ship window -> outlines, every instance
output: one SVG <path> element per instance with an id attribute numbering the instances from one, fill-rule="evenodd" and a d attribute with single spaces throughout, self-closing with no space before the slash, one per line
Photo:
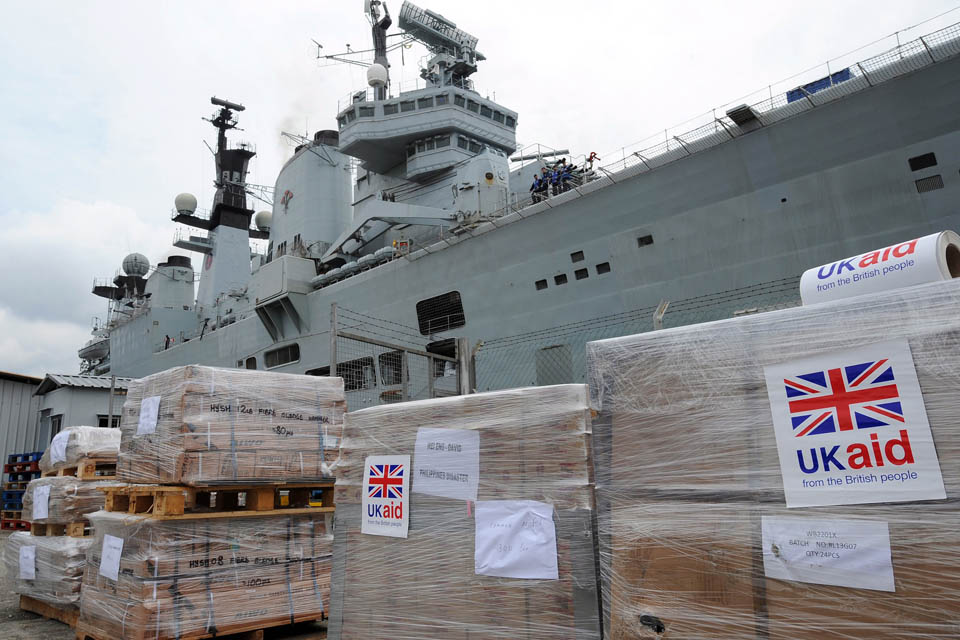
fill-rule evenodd
<path id="1" fill-rule="evenodd" d="M 337 119 L 339 126 L 342 127 L 346 125 L 346 119 L 343 115 L 337 118 Z"/>
<path id="2" fill-rule="evenodd" d="M 468 100 L 467 105 L 467 109 L 473 112 L 478 112 L 480 107 L 479 103 L 476 102 L 472 100 Z"/>
<path id="3" fill-rule="evenodd" d="M 436 144 L 434 139 L 432 138 L 431 138 L 426 140 L 426 148 L 427 150 L 431 150 L 435 149 Z"/>
<path id="4" fill-rule="evenodd" d="M 456 341 L 453 337 L 429 343 L 425 347 L 427 352 L 450 358 L 456 358 Z M 457 372 L 457 363 L 446 361 L 447 360 L 433 359 L 433 376 L 436 378 L 450 376 L 456 376 Z"/>
<path id="5" fill-rule="evenodd" d="M 417 101 L 417 105 L 418 109 L 431 108 L 435 105 L 432 97 L 427 97 L 425 98 L 419 98 Z"/>
<path id="6" fill-rule="evenodd" d="M 245 368 L 249 370 L 257 370 L 257 364 L 256 357 L 250 357 L 246 359 Z"/>
<path id="7" fill-rule="evenodd" d="M 504 122 L 504 114 L 498 111 L 494 111 L 493 119 L 497 122 L 503 124 Z"/>
<path id="8" fill-rule="evenodd" d="M 481 109 L 480 111 L 481 115 L 485 117 L 492 118 L 493 114 L 493 110 L 489 107 L 485 105 L 481 105 Z"/>
<path id="9" fill-rule="evenodd" d="M 461 297 L 459 291 L 453 291 L 420 301 L 416 305 L 419 329 L 423 336 L 464 326 L 465 320 Z"/>
<path id="10" fill-rule="evenodd" d="M 575 271 L 575 279 L 580 280 L 585 279 L 589 277 L 588 269 L 584 268 Z"/>
<path id="11" fill-rule="evenodd" d="M 577 251 L 570 254 L 571 260 L 573 263 L 579 262 L 584 260 L 584 255 L 583 251 Z"/>
<path id="12" fill-rule="evenodd" d="M 417 142 L 417 152 L 420 153 L 424 152 L 426 149 L 426 143 L 422 140 Z"/>
<path id="13" fill-rule="evenodd" d="M 390 103 L 388 104 L 384 104 L 383 108 L 384 112 L 384 115 L 392 115 L 398 113 L 399 108 L 398 104 L 394 103 Z"/>
<path id="14" fill-rule="evenodd" d="M 345 114 L 348 121 L 349 122 L 353 122 L 356 118 L 356 114 L 355 110 L 352 109 Z"/>
<path id="15" fill-rule="evenodd" d="M 378 356 L 381 379 L 384 385 L 399 385 L 403 383 L 402 373 L 403 359 L 402 351 L 397 350 L 383 353 Z M 407 376 L 409 381 L 409 370 Z"/>
<path id="16" fill-rule="evenodd" d="M 415 102 L 411 100 L 409 101 L 401 101 L 400 106 L 401 112 L 409 112 L 415 110 Z"/>
<path id="17" fill-rule="evenodd" d="M 938 164 L 934 153 L 927 153 L 922 155 L 916 156 L 908 159 L 908 161 L 911 171 L 916 171 L 935 166 Z"/>
<path id="18" fill-rule="evenodd" d="M 462 136 L 458 136 L 458 147 L 462 148 L 463 149 L 468 149 L 469 146 L 468 139 Z"/>
<path id="19" fill-rule="evenodd" d="M 463 107 L 465 106 L 465 99 L 462 95 L 456 94 L 454 96 L 454 102 L 456 106 Z"/>
<path id="20" fill-rule="evenodd" d="M 944 188 L 942 176 L 940 174 L 921 179 L 915 181 L 915 183 L 918 193 L 923 193 Z"/>
<path id="21" fill-rule="evenodd" d="M 440 94 L 436 96 L 436 105 L 438 106 L 445 105 L 449 103 L 449 96 L 446 94 Z"/>
<path id="22" fill-rule="evenodd" d="M 360 106 L 359 109 L 359 117 L 373 117 L 375 114 L 375 107 L 371 106 Z"/>
<path id="23" fill-rule="evenodd" d="M 436 138 L 436 145 L 438 148 L 443 147 L 448 147 L 450 144 L 450 135 L 440 136 Z"/>
<path id="24" fill-rule="evenodd" d="M 482 146 L 478 143 L 474 141 L 471 140 L 469 143 L 469 148 L 470 152 L 474 153 L 478 153 L 482 150 Z"/>
<path id="25" fill-rule="evenodd" d="M 547 288 L 548 286 L 547 280 L 543 279 L 535 282 L 536 289 L 538 290 L 542 290 Z"/>
<path id="26" fill-rule="evenodd" d="M 609 262 L 603 262 L 605 263 L 600 263 L 596 265 L 596 270 L 598 274 L 604 274 L 610 272 L 611 268 Z"/>
<path id="27" fill-rule="evenodd" d="M 554 277 L 555 285 L 561 285 L 566 284 L 568 280 L 566 274 L 559 274 Z"/>
<path id="28" fill-rule="evenodd" d="M 330 373 L 330 366 L 326 366 L 312 369 L 305 371 L 305 375 L 318 376 L 322 376 L 327 377 Z"/>
<path id="29" fill-rule="evenodd" d="M 506 122 L 507 126 L 511 128 L 515 128 L 516 124 L 516 121 L 514 117 L 508 116 L 506 118 Z"/>
<path id="30" fill-rule="evenodd" d="M 410 145 L 407 150 L 407 156 L 409 157 L 413 157 L 411 156 L 415 155 L 416 151 L 415 145 Z"/>
<path id="31" fill-rule="evenodd" d="M 638 247 L 642 247 L 653 244 L 653 235 L 646 235 L 637 238 L 637 243 Z"/>
<path id="32" fill-rule="evenodd" d="M 265 367 L 268 369 L 277 367 L 299 361 L 300 357 L 300 352 L 298 344 L 294 343 L 279 348 L 271 351 L 265 352 L 264 357 Z"/>
<path id="33" fill-rule="evenodd" d="M 376 387 L 376 377 L 373 359 L 371 356 L 361 358 L 336 364 L 336 370 L 337 376 L 343 378 L 345 391 L 354 391 Z"/>

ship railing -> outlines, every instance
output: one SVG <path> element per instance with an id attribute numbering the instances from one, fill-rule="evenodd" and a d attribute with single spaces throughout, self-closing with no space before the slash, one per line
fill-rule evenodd
<path id="1" fill-rule="evenodd" d="M 839 57 L 815 66 L 788 78 L 725 104 L 645 139 L 599 155 L 604 162 L 602 169 L 610 175 L 628 169 L 641 173 L 724 142 L 740 135 L 743 130 L 726 114 L 729 110 L 744 105 L 751 107 L 761 125 L 769 125 L 829 102 L 960 54 L 960 23 L 955 23 L 905 42 L 905 38 L 937 23 L 943 24 L 959 7 L 924 22 L 894 33 Z"/>
<path id="2" fill-rule="evenodd" d="M 189 215 L 194 218 L 197 218 L 203 220 L 209 220 L 211 216 L 211 210 L 204 208 L 198 208 Z M 175 220 L 180 214 L 175 208 L 171 208 L 170 214 L 171 220 Z"/>
<path id="3" fill-rule="evenodd" d="M 375 100 L 375 93 L 374 88 L 367 88 L 350 91 L 338 100 L 337 114 L 359 102 L 371 102 Z M 387 99 L 391 100 L 400 98 L 401 94 L 428 88 L 427 82 L 420 78 L 398 82 L 392 82 L 390 86 L 390 94 Z M 462 89 L 486 96 L 495 95 L 491 93 L 485 93 L 476 87 L 473 81 L 468 78 L 450 85 L 454 88 Z"/>

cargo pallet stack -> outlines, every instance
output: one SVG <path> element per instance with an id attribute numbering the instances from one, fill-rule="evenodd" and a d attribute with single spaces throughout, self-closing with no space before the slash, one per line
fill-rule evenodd
<path id="1" fill-rule="evenodd" d="M 105 509 L 89 516 L 95 530 L 83 582 L 77 640 L 204 638 L 246 633 L 259 637 L 265 629 L 325 618 L 329 610 L 330 567 L 332 551 L 333 482 L 328 469 L 337 457 L 345 404 L 342 379 L 187 366 L 156 374 L 132 383 L 123 409 L 118 477 L 125 485 L 105 488 Z"/>
<path id="2" fill-rule="evenodd" d="M 2 503 L 2 512 L 0 512 L 0 530 L 9 530 L 20 531 L 27 530 L 31 527 L 22 517 L 22 497 L 29 481 L 40 474 L 38 463 L 43 452 L 10 454 L 4 468 L 7 478 L 3 488 Z"/>
<path id="3" fill-rule="evenodd" d="M 57 435 L 37 463 L 44 477 L 31 479 L 23 494 L 23 519 L 30 523 L 30 531 L 19 531 L 11 535 L 4 548 L 4 564 L 7 575 L 13 578 L 13 591 L 20 594 L 20 608 L 74 626 L 78 617 L 81 582 L 88 550 L 92 541 L 86 515 L 102 508 L 104 504 L 103 486 L 111 486 L 110 480 L 114 477 L 119 446 L 118 430 L 82 426 L 66 428 Z"/>

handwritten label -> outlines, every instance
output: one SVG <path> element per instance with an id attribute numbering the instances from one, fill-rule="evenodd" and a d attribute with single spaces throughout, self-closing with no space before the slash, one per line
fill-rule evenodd
<path id="1" fill-rule="evenodd" d="M 413 490 L 419 493 L 462 500 L 476 500 L 478 488 L 479 470 L 479 432 L 475 430 L 419 428 L 415 446 Z"/>
<path id="2" fill-rule="evenodd" d="M 553 506 L 542 502 L 523 500 L 513 501 L 476 501 L 475 530 L 475 574 L 514 578 L 537 579 L 558 579 L 558 568 L 556 534 L 553 518 Z"/>
<path id="3" fill-rule="evenodd" d="M 114 581 L 118 581 L 120 561 L 124 542 L 122 538 L 116 537 L 105 533 L 102 547 L 99 574 Z"/>
<path id="4" fill-rule="evenodd" d="M 66 449 L 69 436 L 69 432 L 62 431 L 55 435 L 50 446 L 50 457 L 52 463 L 65 462 L 66 460 Z"/>
<path id="5" fill-rule="evenodd" d="M 811 518 L 762 516 L 762 535 L 764 570 L 767 577 L 811 583 L 895 592 L 888 526 L 886 522 L 851 520 L 821 520 Z"/>
<path id="6" fill-rule="evenodd" d="M 36 546 L 21 546 L 19 549 L 19 579 L 32 580 L 36 578 L 36 567 L 35 563 L 36 555 Z"/>
<path id="7" fill-rule="evenodd" d="M 136 435 L 150 434 L 155 433 L 158 417 L 161 396 L 154 396 L 144 398 L 141 403 L 139 420 Z"/>
<path id="8" fill-rule="evenodd" d="M 41 520 L 49 517 L 49 505 L 50 485 L 44 485 L 35 487 L 33 494 L 33 520 Z"/>

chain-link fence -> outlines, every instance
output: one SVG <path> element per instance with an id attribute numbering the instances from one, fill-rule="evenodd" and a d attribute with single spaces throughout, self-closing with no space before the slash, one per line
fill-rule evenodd
<path id="1" fill-rule="evenodd" d="M 376 405 L 454 395 L 459 392 L 459 370 L 456 355 L 456 339 L 451 339 L 427 345 L 416 328 L 357 312 L 334 305 L 331 314 L 333 333 L 331 359 L 336 375 L 343 378 L 349 408 L 354 410 Z"/>
<path id="2" fill-rule="evenodd" d="M 656 329 L 688 325 L 799 305 L 799 276 L 756 285 L 678 301 L 665 301 L 657 305 L 513 336 L 484 341 L 477 351 L 475 364 L 477 392 L 524 386 L 587 382 L 586 342 L 646 332 Z"/>

